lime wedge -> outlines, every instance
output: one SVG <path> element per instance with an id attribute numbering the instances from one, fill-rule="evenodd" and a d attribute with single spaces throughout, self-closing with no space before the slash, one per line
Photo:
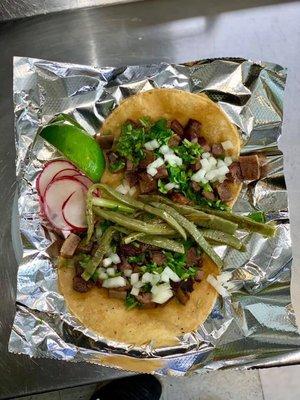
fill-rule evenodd
<path id="1" fill-rule="evenodd" d="M 40 131 L 40 136 L 52 145 L 58 150 L 69 160 L 73 163 L 86 175 L 94 182 L 99 182 L 105 169 L 105 160 L 103 152 L 96 141 L 82 129 L 77 126 L 65 124 L 62 124 L 58 122 L 46 126 Z"/>

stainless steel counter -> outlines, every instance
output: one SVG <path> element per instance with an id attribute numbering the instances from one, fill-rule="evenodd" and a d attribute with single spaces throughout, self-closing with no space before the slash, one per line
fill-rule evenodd
<path id="1" fill-rule="evenodd" d="M 97 65 L 114 65 L 148 63 L 162 60 L 173 62 L 220 56 L 235 56 L 272 61 L 287 66 L 289 70 L 289 77 L 286 97 L 284 137 L 282 143 L 286 156 L 287 178 L 291 202 L 293 227 L 300 226 L 300 216 L 296 206 L 300 191 L 300 179 L 295 179 L 300 173 L 299 153 L 300 143 L 298 137 L 300 124 L 299 99 L 300 80 L 298 71 L 300 64 L 300 2 L 256 1 L 215 2 L 210 0 L 207 5 L 195 0 L 157 1 L 153 0 L 104 8 L 95 8 L 42 16 L 0 24 L 0 130 L 1 134 L 0 151 L 0 213 L 1 217 L 0 238 L 0 283 L 1 291 L 0 312 L 0 398 L 11 397 L 103 380 L 123 375 L 112 369 L 83 364 L 70 364 L 50 360 L 32 359 L 7 353 L 7 343 L 14 313 L 14 303 L 17 268 L 11 241 L 11 208 L 15 189 L 12 93 L 12 56 L 19 55 Z M 294 257 L 300 260 L 300 239 L 298 231 L 293 228 L 293 238 L 295 246 Z"/>

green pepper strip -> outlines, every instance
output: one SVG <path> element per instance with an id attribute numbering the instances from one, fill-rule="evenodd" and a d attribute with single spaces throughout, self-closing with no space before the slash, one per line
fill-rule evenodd
<path id="1" fill-rule="evenodd" d="M 92 200 L 92 205 L 106 208 L 112 209 L 115 211 L 117 211 L 129 213 L 133 213 L 134 211 L 134 209 L 130 207 L 128 207 L 121 203 L 116 201 L 103 198 L 95 197 L 93 197 Z"/>
<path id="2" fill-rule="evenodd" d="M 113 211 L 109 211 L 96 207 L 93 208 L 95 214 L 107 220 L 111 221 L 124 227 L 137 232 L 143 232 L 152 235 L 174 235 L 175 231 L 165 224 L 159 224 L 161 225 L 146 223 L 144 221 L 132 218 L 126 216 Z"/>
<path id="3" fill-rule="evenodd" d="M 94 226 L 95 220 L 94 222 L 93 205 L 93 193 L 94 191 L 93 184 L 89 189 L 87 193 L 86 208 L 87 231 L 87 235 L 85 241 L 87 245 L 90 241 L 93 235 L 94 231 Z"/>
<path id="4" fill-rule="evenodd" d="M 223 232 L 218 232 L 214 230 L 210 230 L 208 229 L 206 230 L 201 230 L 201 232 L 204 238 L 208 241 L 213 241 L 215 245 L 216 244 L 221 245 L 226 245 L 235 249 L 240 250 L 244 247 L 244 245 L 239 239 L 234 236 L 227 234 Z"/>
<path id="5" fill-rule="evenodd" d="M 145 234 L 141 232 L 138 233 L 134 232 L 130 234 L 124 238 L 123 239 L 122 241 L 126 244 L 128 244 L 134 241 L 138 240 L 138 238 L 143 237 Z"/>
<path id="6" fill-rule="evenodd" d="M 144 233 L 134 233 L 126 237 L 143 243 L 159 247 L 164 249 L 183 254 L 185 253 L 185 250 L 183 245 L 173 240 L 168 239 L 164 237 L 163 238 L 159 236 L 148 235 Z M 123 227 L 115 226 L 115 229 L 125 234 L 129 234 L 129 231 Z M 123 241 L 126 243 L 129 243 L 127 242 Z"/>
<path id="7" fill-rule="evenodd" d="M 223 263 L 221 259 L 211 246 L 207 242 L 204 238 L 202 234 L 197 228 L 194 223 L 193 223 L 188 220 L 173 208 L 165 204 L 157 203 L 156 202 L 152 205 L 158 208 L 166 210 L 173 218 L 177 220 L 177 222 L 181 224 L 186 230 L 194 239 L 199 246 L 218 267 L 222 267 Z"/>
<path id="8" fill-rule="evenodd" d="M 142 210 L 155 215 L 164 220 L 182 236 L 185 241 L 187 238 L 185 231 L 177 222 L 171 215 L 164 210 L 160 210 L 145 204 L 144 203 L 133 198 L 129 196 L 123 195 L 106 185 L 102 184 L 96 184 L 91 186 L 94 190 L 98 188 L 104 191 L 117 200 L 122 203 L 128 206 L 133 208 Z"/>
<path id="9" fill-rule="evenodd" d="M 88 264 L 81 276 L 85 281 L 87 281 L 92 277 L 100 263 L 102 262 L 104 256 L 109 252 L 110 248 L 110 244 L 113 238 L 113 236 L 116 231 L 114 227 L 109 227 L 104 233 L 101 239 L 101 242 L 96 251 L 93 257 L 89 263 Z"/>
<path id="10" fill-rule="evenodd" d="M 234 234 L 236 231 L 238 226 L 237 224 L 217 216 L 210 215 L 204 212 L 198 210 L 190 206 L 182 205 L 174 203 L 170 200 L 164 197 L 156 195 L 146 195 L 144 196 L 140 196 L 141 200 L 152 202 L 160 202 L 171 206 L 176 209 L 179 213 L 183 214 L 185 217 L 193 222 L 197 225 L 205 228 L 218 230 L 230 234 Z"/>

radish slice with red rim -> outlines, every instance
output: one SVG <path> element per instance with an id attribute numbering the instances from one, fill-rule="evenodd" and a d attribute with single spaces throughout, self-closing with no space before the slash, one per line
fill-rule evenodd
<path id="1" fill-rule="evenodd" d="M 51 182 L 59 178 L 71 176 L 78 176 L 80 175 L 78 171 L 79 170 L 68 168 L 60 171 L 52 178 Z"/>
<path id="2" fill-rule="evenodd" d="M 80 182 L 72 177 L 67 177 L 65 178 L 60 178 L 51 182 L 47 187 L 44 198 L 44 210 L 47 218 L 52 225 L 57 228 L 61 230 L 73 230 L 74 226 L 69 225 L 64 218 L 63 213 L 63 207 L 67 201 L 73 194 L 77 192 L 82 193 L 86 195 L 87 190 L 85 186 Z M 85 208 L 85 197 L 83 202 Z"/>
<path id="3" fill-rule="evenodd" d="M 76 174 L 78 175 L 74 175 L 74 178 L 81 182 L 83 184 L 88 188 L 92 185 L 93 185 L 93 182 L 87 177 L 81 174 Z"/>
<path id="4" fill-rule="evenodd" d="M 62 212 L 65 220 L 68 225 L 69 225 L 75 230 L 79 231 L 87 229 L 86 214 L 86 191 L 82 190 L 81 191 L 77 191 L 72 194 L 66 201 L 63 206 Z"/>
<path id="5" fill-rule="evenodd" d="M 62 170 L 67 169 L 72 169 L 76 170 L 75 166 L 68 161 L 62 160 L 53 160 L 46 164 L 44 168 L 41 172 L 37 178 L 36 183 L 36 188 L 42 200 L 44 199 L 45 193 L 48 185 L 52 180 L 55 175 Z"/>

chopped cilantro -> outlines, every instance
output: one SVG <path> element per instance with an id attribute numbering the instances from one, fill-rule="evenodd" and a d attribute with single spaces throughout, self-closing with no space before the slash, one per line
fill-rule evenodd
<path id="1" fill-rule="evenodd" d="M 130 263 L 136 264 L 143 263 L 145 260 L 145 256 L 144 254 L 140 254 L 140 255 L 128 257 L 127 261 Z"/>
<path id="2" fill-rule="evenodd" d="M 140 124 L 146 128 L 151 128 L 152 123 L 150 117 L 144 116 L 145 117 L 141 117 L 139 120 Z"/>
<path id="3" fill-rule="evenodd" d="M 183 162 L 187 164 L 194 164 L 199 156 L 203 153 L 203 148 L 197 143 L 193 143 L 186 139 L 184 139 L 182 143 L 178 146 L 173 148 L 173 149 L 177 155 L 181 158 L 182 158 Z"/>
<path id="4" fill-rule="evenodd" d="M 122 160 L 117 160 L 116 162 L 111 164 L 110 162 L 109 166 L 109 170 L 114 173 L 115 172 L 117 172 L 123 169 L 124 167 L 125 169 L 125 162 Z"/>
<path id="5" fill-rule="evenodd" d="M 144 265 L 141 267 L 140 268 L 143 273 L 147 272 L 152 273 L 162 273 L 164 268 L 160 266 L 159 266 L 155 263 L 151 262 L 153 263 L 149 263 L 145 265 Z"/>
<path id="6" fill-rule="evenodd" d="M 159 179 L 158 182 L 158 189 L 161 193 L 166 194 L 168 191 L 165 186 L 167 185 Z"/>
<path id="7" fill-rule="evenodd" d="M 128 310 L 138 306 L 140 306 L 140 305 L 139 301 L 133 296 L 134 295 L 128 294 L 125 300 L 125 305 Z"/>
<path id="8" fill-rule="evenodd" d="M 248 217 L 254 221 L 262 223 L 265 223 L 266 221 L 266 217 L 265 213 L 261 211 L 256 211 L 258 212 L 253 212 L 248 214 Z"/>
<path id="9" fill-rule="evenodd" d="M 140 291 L 143 293 L 147 293 L 151 292 L 152 287 L 151 283 L 146 283 L 145 285 L 141 287 Z"/>
<path id="10" fill-rule="evenodd" d="M 186 255 L 184 254 L 175 253 L 169 252 L 165 252 L 166 258 L 167 256 L 166 266 L 168 266 L 178 275 L 181 280 L 185 280 L 196 275 L 197 271 L 197 269 L 192 267 L 186 268 Z"/>
<path id="11" fill-rule="evenodd" d="M 168 129 L 167 120 L 165 119 L 160 119 L 154 123 L 146 134 L 146 142 L 155 139 L 159 142 L 160 145 L 167 144 L 169 140 L 173 133 L 171 129 L 169 127 Z"/>
<path id="12" fill-rule="evenodd" d="M 213 190 L 210 184 L 208 182 L 204 184 L 202 184 L 203 190 L 205 192 L 212 192 Z"/>
<path id="13" fill-rule="evenodd" d="M 189 175 L 188 174 L 182 167 L 178 166 L 172 166 L 170 165 L 167 167 L 170 181 L 171 182 L 179 185 L 180 189 L 183 190 L 187 188 L 188 184 Z"/>
<path id="14" fill-rule="evenodd" d="M 144 127 L 134 127 L 131 123 L 127 123 L 122 126 L 121 133 L 119 140 L 116 147 L 117 152 L 122 156 L 130 160 L 136 164 L 144 158 L 144 152 L 143 148 L 145 141 L 145 131 Z"/>

